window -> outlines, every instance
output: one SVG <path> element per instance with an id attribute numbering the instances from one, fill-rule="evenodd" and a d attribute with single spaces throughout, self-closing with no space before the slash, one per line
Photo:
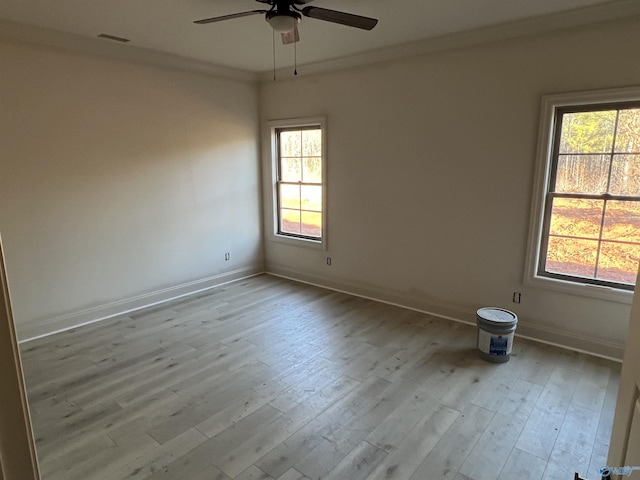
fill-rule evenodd
<path id="1" fill-rule="evenodd" d="M 272 129 L 274 155 L 275 191 L 275 235 L 278 237 L 323 244 L 325 235 L 325 176 L 324 133 L 323 122 L 316 122 L 299 124 L 278 122 Z"/>
<path id="2" fill-rule="evenodd" d="M 578 95 L 576 101 L 560 101 L 556 98 L 547 98 L 543 110 L 543 121 L 548 124 L 542 128 L 546 138 L 541 139 L 545 169 L 542 179 L 543 186 L 538 216 L 539 226 L 536 236 L 535 262 L 532 262 L 533 277 L 583 286 L 597 286 L 609 289 L 633 291 L 640 261 L 640 98 L 625 90 L 613 92 L 609 98 L 604 91 L 591 104 L 587 94 Z"/>

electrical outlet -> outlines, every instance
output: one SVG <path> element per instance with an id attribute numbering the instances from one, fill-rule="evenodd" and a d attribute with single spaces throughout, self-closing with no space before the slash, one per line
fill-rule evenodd
<path id="1" fill-rule="evenodd" d="M 326 257 L 326 263 L 329 267 L 330 266 L 332 265 L 332 258 L 330 257 Z"/>
<path id="2" fill-rule="evenodd" d="M 225 253 L 224 257 L 225 261 L 229 261 L 230 259 L 230 253 Z"/>
<path id="3" fill-rule="evenodd" d="M 513 303 L 520 304 L 521 300 L 521 293 L 519 292 L 514 292 L 513 295 L 512 299 Z"/>

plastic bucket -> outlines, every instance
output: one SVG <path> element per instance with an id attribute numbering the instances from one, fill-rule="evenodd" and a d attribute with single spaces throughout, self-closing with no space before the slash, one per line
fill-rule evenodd
<path id="1" fill-rule="evenodd" d="M 512 349 L 514 334 L 517 324 L 517 316 L 512 312 L 504 309 L 493 307 L 485 307 L 479 309 L 476 314 L 478 330 L 477 339 L 477 347 L 480 357 L 490 362 L 499 363 L 503 363 L 509 360 Z"/>

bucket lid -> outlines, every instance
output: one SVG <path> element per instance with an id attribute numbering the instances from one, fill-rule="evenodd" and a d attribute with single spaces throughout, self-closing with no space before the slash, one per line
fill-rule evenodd
<path id="1" fill-rule="evenodd" d="M 498 324 L 511 324 L 517 322 L 517 316 L 512 312 L 505 309 L 493 307 L 484 307 L 477 310 L 477 316 L 483 320 L 493 323 Z"/>

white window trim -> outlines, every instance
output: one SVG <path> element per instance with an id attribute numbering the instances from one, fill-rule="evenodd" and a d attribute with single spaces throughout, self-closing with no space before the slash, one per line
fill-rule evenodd
<path id="1" fill-rule="evenodd" d="M 555 279 L 539 276 L 537 272 L 539 261 L 541 238 L 543 227 L 543 218 L 545 197 L 551 171 L 551 159 L 553 144 L 555 113 L 557 108 L 584 105 L 594 105 L 606 103 L 634 101 L 640 101 L 640 86 L 614 89 L 547 95 L 543 95 L 541 109 L 533 193 L 530 217 L 530 223 L 524 282 L 527 286 L 538 287 L 566 293 L 630 304 L 633 297 L 633 292 L 609 287 Z"/>
<path id="2" fill-rule="evenodd" d="M 269 231 L 270 241 L 323 250 L 327 249 L 327 145 L 326 117 L 322 116 L 308 117 L 267 121 L 270 133 L 270 153 L 271 159 L 270 163 L 271 201 L 271 227 Z M 277 193 L 277 164 L 278 160 L 277 145 L 277 129 L 285 128 L 308 127 L 311 126 L 319 126 L 322 131 L 322 201 L 323 208 L 322 213 L 322 226 L 321 241 L 278 234 Z"/>

